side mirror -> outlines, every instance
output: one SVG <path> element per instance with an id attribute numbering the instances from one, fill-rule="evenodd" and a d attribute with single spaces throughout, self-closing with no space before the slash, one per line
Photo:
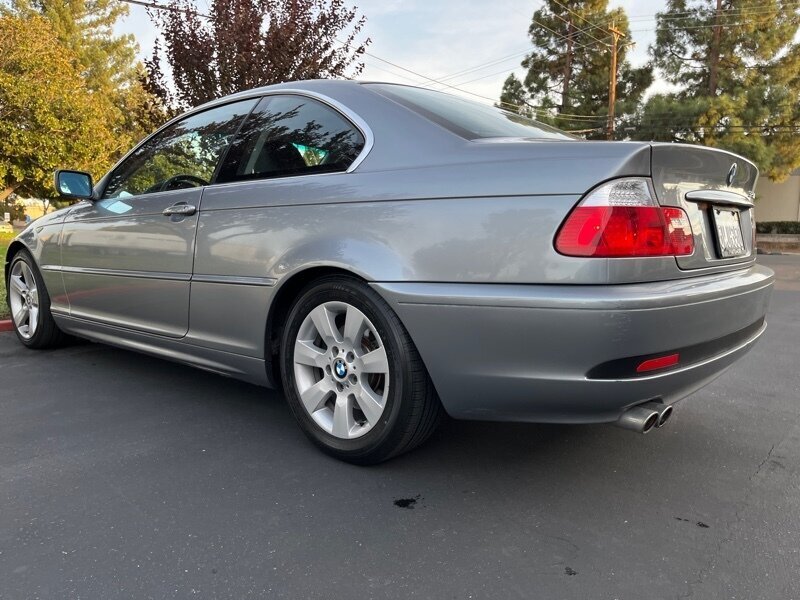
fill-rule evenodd
<path id="1" fill-rule="evenodd" d="M 56 190 L 61 197 L 72 199 L 92 199 L 93 193 L 93 182 L 90 174 L 83 172 L 68 170 L 58 170 L 55 174 L 55 186 Z"/>

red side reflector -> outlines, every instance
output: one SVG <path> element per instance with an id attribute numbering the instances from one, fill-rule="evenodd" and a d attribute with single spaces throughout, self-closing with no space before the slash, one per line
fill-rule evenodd
<path id="1" fill-rule="evenodd" d="M 669 355 L 644 361 L 638 365 L 636 370 L 638 373 L 647 372 L 677 365 L 679 361 L 679 353 Z"/>

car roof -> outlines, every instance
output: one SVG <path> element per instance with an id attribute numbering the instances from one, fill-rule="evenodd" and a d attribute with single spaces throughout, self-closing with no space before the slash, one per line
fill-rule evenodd
<path id="1" fill-rule="evenodd" d="M 321 94 L 359 88 L 363 82 L 351 80 L 333 79 L 315 79 L 311 80 L 305 80 L 286 82 L 253 88 L 218 98 L 193 108 L 188 113 L 237 100 L 261 95 L 272 92 L 286 90 L 291 90 L 316 92 Z"/>

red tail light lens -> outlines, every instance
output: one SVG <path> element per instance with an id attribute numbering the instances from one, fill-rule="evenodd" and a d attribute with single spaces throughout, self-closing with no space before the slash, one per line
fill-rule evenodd
<path id="1" fill-rule="evenodd" d="M 557 251 L 567 256 L 596 257 L 642 257 L 691 255 L 695 246 L 688 217 L 682 209 L 673 207 L 661 207 L 655 202 L 646 179 L 640 178 L 629 178 L 606 183 L 590 193 L 569 215 L 557 235 L 555 245 Z"/>

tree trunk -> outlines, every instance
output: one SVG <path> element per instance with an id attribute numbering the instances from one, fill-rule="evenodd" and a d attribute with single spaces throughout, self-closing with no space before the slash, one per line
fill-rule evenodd
<path id="1" fill-rule="evenodd" d="M 17 188 L 20 184 L 15 184 L 15 185 L 7 187 L 0 192 L 0 202 L 4 202 Z"/>

